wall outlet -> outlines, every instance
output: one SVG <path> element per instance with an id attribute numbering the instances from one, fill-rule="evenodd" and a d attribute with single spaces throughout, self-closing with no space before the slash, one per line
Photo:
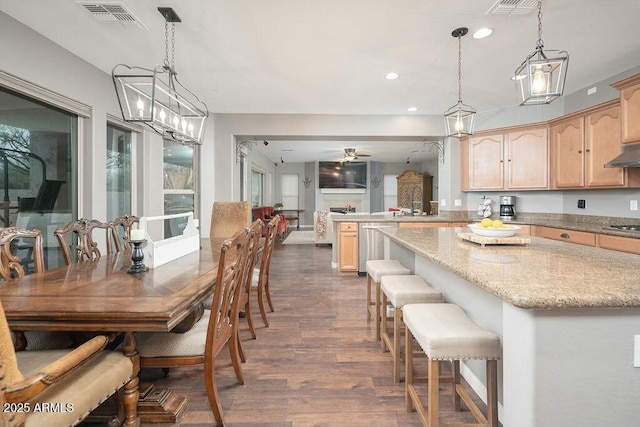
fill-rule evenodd
<path id="1" fill-rule="evenodd" d="M 462 205 L 462 200 L 460 199 L 455 199 L 454 202 L 454 206 L 459 207 L 463 206 Z"/>
<path id="2" fill-rule="evenodd" d="M 577 203 L 577 207 L 581 209 L 585 209 L 586 207 L 586 200 L 582 199 L 579 199 Z"/>
<path id="3" fill-rule="evenodd" d="M 638 201 L 636 200 L 630 200 L 630 210 L 635 211 L 639 210 L 638 209 Z"/>
<path id="4" fill-rule="evenodd" d="M 442 207 L 446 207 L 446 199 L 441 199 L 440 202 L 439 206 Z"/>
<path id="5" fill-rule="evenodd" d="M 587 91 L 587 95 L 591 95 L 596 93 L 597 91 L 597 87 L 594 86 L 594 87 L 589 88 Z"/>
<path id="6" fill-rule="evenodd" d="M 634 363 L 633 367 L 640 368 L 640 335 L 635 335 L 634 338 Z"/>

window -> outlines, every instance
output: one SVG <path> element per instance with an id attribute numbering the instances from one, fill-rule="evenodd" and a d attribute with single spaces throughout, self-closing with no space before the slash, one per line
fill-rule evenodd
<path id="1" fill-rule="evenodd" d="M 298 174 L 281 174 L 281 202 L 284 210 L 291 209 L 298 209 Z"/>
<path id="2" fill-rule="evenodd" d="M 132 214 L 132 199 L 131 192 L 132 188 L 131 131 L 123 129 L 108 122 L 107 127 L 107 156 L 106 160 L 107 186 L 107 216 L 106 220 L 112 220 L 122 215 L 128 214 Z"/>
<path id="3" fill-rule="evenodd" d="M 265 179 L 265 172 L 254 167 L 252 167 L 251 174 L 251 200 L 252 206 L 264 206 Z"/>
<path id="4" fill-rule="evenodd" d="M 58 243 L 52 232 L 58 227 L 65 225 L 77 217 L 77 177 L 78 116 L 0 86 L 0 182 L 2 201 L 0 205 L 0 226 L 14 225 L 42 231 L 46 269 L 63 265 Z M 29 245 L 18 245 L 18 256 L 23 258 L 28 271 L 31 266 Z"/>
<path id="5" fill-rule="evenodd" d="M 196 200 L 195 175 L 196 171 L 195 164 L 195 149 L 191 146 L 186 146 L 170 140 L 164 140 L 163 164 L 164 174 L 164 214 L 167 215 L 188 212 L 196 212 Z M 164 234 L 164 238 L 168 238 L 182 234 L 187 222 L 185 218 L 165 220 Z"/>
<path id="6" fill-rule="evenodd" d="M 388 209 L 393 207 L 397 207 L 397 174 L 383 174 L 383 210 L 387 211 Z"/>

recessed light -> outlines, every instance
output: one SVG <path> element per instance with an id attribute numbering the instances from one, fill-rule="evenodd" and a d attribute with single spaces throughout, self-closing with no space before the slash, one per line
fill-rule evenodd
<path id="1" fill-rule="evenodd" d="M 491 34 L 493 30 L 489 28 L 480 28 L 480 29 L 475 32 L 474 31 L 473 38 L 477 39 L 481 39 L 487 37 Z"/>
<path id="2" fill-rule="evenodd" d="M 394 72 L 390 72 L 384 77 L 388 80 L 394 80 L 398 78 L 399 76 L 398 74 Z"/>
<path id="3" fill-rule="evenodd" d="M 418 111 L 418 108 L 416 107 L 410 107 L 406 110 L 409 112 L 414 112 Z"/>

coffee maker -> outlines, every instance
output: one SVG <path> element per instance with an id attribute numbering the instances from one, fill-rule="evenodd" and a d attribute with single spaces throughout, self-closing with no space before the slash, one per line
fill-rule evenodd
<path id="1" fill-rule="evenodd" d="M 506 221 L 514 221 L 516 214 L 516 210 L 515 206 L 516 204 L 515 196 L 500 196 L 499 200 L 500 202 L 500 208 L 499 215 L 501 220 Z"/>

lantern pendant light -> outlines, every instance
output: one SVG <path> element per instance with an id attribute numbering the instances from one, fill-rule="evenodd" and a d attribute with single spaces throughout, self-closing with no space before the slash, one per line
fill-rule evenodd
<path id="1" fill-rule="evenodd" d="M 528 105 L 549 104 L 563 94 L 569 58 L 567 51 L 553 50 L 543 50 L 541 0 L 537 3 L 538 13 L 538 38 L 535 49 L 522 63 L 516 70 L 513 79 L 515 79 L 519 106 Z"/>
<path id="2" fill-rule="evenodd" d="M 461 60 L 461 37 L 468 33 L 468 28 L 464 27 L 456 28 L 451 34 L 458 39 L 458 100 L 457 104 L 453 106 L 445 112 L 445 127 L 447 136 L 460 137 L 473 134 L 476 113 L 475 109 L 463 103 L 462 98 L 462 83 Z"/>
<path id="3" fill-rule="evenodd" d="M 112 77 L 124 120 L 128 122 L 143 123 L 166 139 L 174 140 L 186 145 L 199 144 L 203 141 L 207 118 L 209 113 L 206 105 L 194 94 L 179 82 L 174 64 L 175 47 L 175 23 L 182 21 L 172 8 L 159 7 L 158 9 L 165 19 L 165 59 L 163 65 L 157 65 L 154 69 L 118 64 L 113 68 Z M 171 41 L 171 60 L 169 60 L 169 45 Z M 171 37 L 169 37 L 169 24 L 171 24 Z"/>

